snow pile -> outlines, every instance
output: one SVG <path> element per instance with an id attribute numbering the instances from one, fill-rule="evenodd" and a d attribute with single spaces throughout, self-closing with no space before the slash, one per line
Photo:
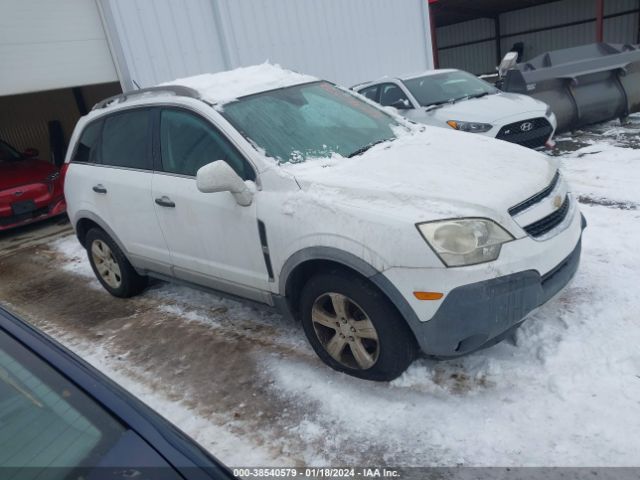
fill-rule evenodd
<path id="1" fill-rule="evenodd" d="M 315 77 L 283 69 L 279 65 L 266 62 L 262 64 L 239 68 L 233 70 L 187 77 L 164 83 L 161 85 L 177 85 L 189 87 L 197 90 L 205 101 L 219 105 L 233 101 L 241 97 L 261 92 L 319 80 Z"/>
<path id="2" fill-rule="evenodd" d="M 565 156 L 562 161 L 563 169 L 571 185 L 575 191 L 586 196 L 589 201 L 610 203 L 617 202 L 622 209 L 626 203 L 627 207 L 640 206 L 640 149 L 623 148 L 605 143 L 599 143 L 582 148 Z"/>

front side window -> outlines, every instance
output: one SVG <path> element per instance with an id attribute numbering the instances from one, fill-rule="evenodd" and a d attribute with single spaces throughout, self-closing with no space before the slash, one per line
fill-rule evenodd
<path id="1" fill-rule="evenodd" d="M 14 468 L 29 467 L 29 478 L 36 478 L 40 474 L 49 478 L 76 478 L 72 473 L 75 469 L 96 466 L 121 438 L 127 430 L 91 398 L 46 363 L 7 334 L 0 331 L 0 469 L 10 467 Z"/>
<path id="2" fill-rule="evenodd" d="M 166 109 L 161 112 L 161 123 L 160 134 L 162 166 L 164 172 L 195 176 L 199 168 L 217 160 L 225 160 L 243 180 L 255 180 L 255 175 L 252 168 L 242 156 L 217 129 L 204 119 L 187 111 L 176 109 Z"/>
<path id="3" fill-rule="evenodd" d="M 102 164 L 111 166 L 151 170 L 151 159 L 149 153 L 149 137 L 150 115 L 149 110 L 138 109 L 114 114 L 105 119 L 102 136 Z"/>
<path id="4" fill-rule="evenodd" d="M 394 128 L 400 126 L 391 116 L 354 96 L 337 88 L 326 82 L 315 82 L 265 92 L 241 98 L 225 105 L 222 114 L 236 129 L 258 148 L 281 163 L 303 161 L 309 158 L 330 156 L 335 153 L 344 156 L 353 155 L 370 145 L 395 138 Z"/>
<path id="5" fill-rule="evenodd" d="M 402 109 L 409 108 L 411 105 L 406 95 L 398 85 L 390 83 L 381 85 L 380 104 L 384 106 L 389 106 Z"/>
<path id="6" fill-rule="evenodd" d="M 86 126 L 82 133 L 77 145 L 76 150 L 72 159 L 72 162 L 86 163 L 97 163 L 99 138 L 102 126 L 102 122 L 100 119 L 99 121 L 95 121 Z"/>
<path id="7" fill-rule="evenodd" d="M 404 80 L 405 85 L 421 106 L 436 105 L 452 101 L 456 101 L 468 98 L 490 94 L 497 93 L 497 89 L 488 83 L 467 72 L 461 71 L 454 71 L 428 75 Z"/>

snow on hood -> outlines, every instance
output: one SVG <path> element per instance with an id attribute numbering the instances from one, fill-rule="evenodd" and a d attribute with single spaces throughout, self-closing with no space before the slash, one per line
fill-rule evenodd
<path id="1" fill-rule="evenodd" d="M 178 79 L 160 85 L 178 85 L 193 88 L 199 92 L 203 100 L 215 104 L 221 104 L 228 103 L 244 96 L 284 87 L 316 81 L 316 77 L 302 74 L 281 68 L 279 65 L 266 62 L 262 64 L 216 73 L 204 74 Z"/>
<path id="2" fill-rule="evenodd" d="M 487 215 L 499 220 L 506 217 L 508 208 L 537 193 L 549 184 L 557 168 L 553 161 L 539 153 L 513 144 L 483 136 L 425 126 L 422 131 L 403 135 L 396 140 L 375 146 L 362 155 L 351 158 L 336 156 L 330 158 L 309 160 L 298 164 L 286 164 L 281 167 L 296 178 L 304 194 L 317 203 L 333 204 L 345 203 L 366 208 L 375 208 L 382 213 L 392 211 L 394 215 L 409 215 L 418 220 L 467 215 Z"/>
<path id="3" fill-rule="evenodd" d="M 493 122 L 516 115 L 520 115 L 530 112 L 537 112 L 543 117 L 547 107 L 546 104 L 526 95 L 506 93 L 497 93 L 478 98 L 459 101 L 453 104 L 445 104 L 440 108 L 434 111 L 439 116 L 446 116 L 448 120 L 489 122 Z"/>

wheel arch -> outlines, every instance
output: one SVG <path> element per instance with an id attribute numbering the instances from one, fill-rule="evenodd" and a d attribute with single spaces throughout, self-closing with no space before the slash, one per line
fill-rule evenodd
<path id="1" fill-rule="evenodd" d="M 85 242 L 88 231 L 96 227 L 105 231 L 113 240 L 127 257 L 129 257 L 128 253 L 124 245 L 108 224 L 95 214 L 89 211 L 84 210 L 79 212 L 75 215 L 74 224 L 74 228 L 78 239 L 82 245 L 86 248 Z"/>
<path id="2" fill-rule="evenodd" d="M 276 302 L 281 310 L 285 308 L 285 313 L 293 317 L 297 317 L 297 305 L 300 293 L 307 279 L 315 273 L 324 269 L 336 268 L 350 271 L 367 279 L 383 293 L 395 307 L 405 320 L 415 336 L 421 323 L 412 307 L 400 292 L 383 273 L 362 259 L 351 253 L 332 247 L 309 247 L 292 254 L 282 268 L 279 277 L 279 298 Z"/>

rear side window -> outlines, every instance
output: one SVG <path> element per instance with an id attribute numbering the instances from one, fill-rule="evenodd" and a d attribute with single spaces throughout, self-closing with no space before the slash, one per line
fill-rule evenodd
<path id="1" fill-rule="evenodd" d="M 175 109 L 164 109 L 161 114 L 161 122 L 160 135 L 162 166 L 164 172 L 195 176 L 199 168 L 212 162 L 219 160 L 225 160 L 243 180 L 255 180 L 254 171 L 244 158 L 217 129 L 204 119 L 186 111 Z"/>
<path id="2" fill-rule="evenodd" d="M 102 164 L 112 166 L 151 170 L 151 158 L 149 153 L 150 139 L 149 131 L 150 123 L 150 110 L 133 110 L 112 115 L 105 119 L 102 137 Z"/>
<path id="3" fill-rule="evenodd" d="M 72 162 L 87 163 L 98 163 L 98 150 L 99 138 L 102 125 L 102 121 L 96 121 L 86 126 L 82 133 L 72 160 Z"/>

